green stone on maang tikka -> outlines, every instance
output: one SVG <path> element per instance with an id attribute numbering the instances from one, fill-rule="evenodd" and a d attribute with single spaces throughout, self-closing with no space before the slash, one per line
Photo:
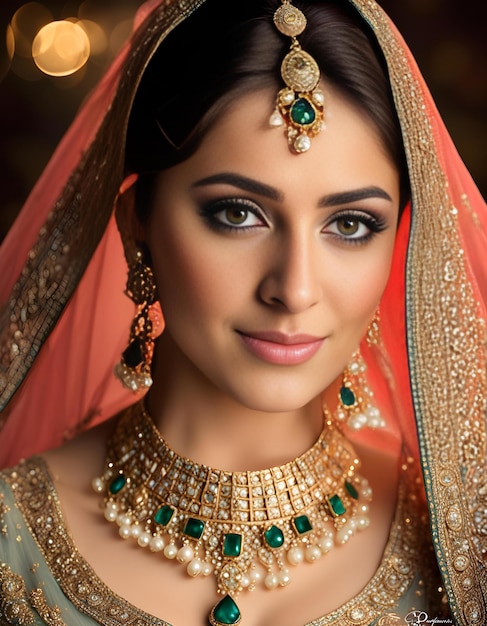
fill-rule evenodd
<path id="1" fill-rule="evenodd" d="M 290 110 L 290 116 L 293 122 L 300 125 L 308 125 L 313 124 L 316 118 L 316 113 L 314 108 L 310 102 L 305 98 L 298 98 L 293 104 Z"/>
<path id="2" fill-rule="evenodd" d="M 340 390 L 340 398 L 342 403 L 346 406 L 352 406 L 356 403 L 356 399 L 355 395 L 352 390 L 348 387 L 343 386 Z"/>
<path id="3" fill-rule="evenodd" d="M 284 535 L 282 531 L 277 526 L 273 525 L 264 533 L 265 540 L 269 547 L 274 548 L 279 548 L 283 546 L 284 540 Z"/>
<path id="4" fill-rule="evenodd" d="M 359 497 L 358 491 L 356 489 L 350 482 L 346 481 L 345 482 L 345 487 L 347 491 L 353 499 L 357 500 Z"/>
<path id="5" fill-rule="evenodd" d="M 204 530 L 205 524 L 202 520 L 195 518 L 189 518 L 187 521 L 185 526 L 182 532 L 189 537 L 195 539 L 200 539 L 202 535 Z"/>
<path id="6" fill-rule="evenodd" d="M 235 533 L 226 533 L 224 539 L 223 552 L 223 556 L 228 557 L 236 557 L 240 556 L 241 552 L 242 542 L 242 535 Z"/>
<path id="7" fill-rule="evenodd" d="M 237 605 L 231 596 L 227 595 L 211 610 L 210 617 L 210 623 L 214 626 L 232 626 L 238 624 L 241 619 L 241 614 Z"/>
<path id="8" fill-rule="evenodd" d="M 115 495 L 119 493 L 125 486 L 127 481 L 126 477 L 122 474 L 119 474 L 112 480 L 109 486 L 109 490 L 112 495 Z"/>
<path id="9" fill-rule="evenodd" d="M 296 530 L 299 535 L 304 535 L 308 533 L 313 529 L 312 525 L 307 515 L 302 515 L 297 517 L 293 519 L 293 524 Z"/>
<path id="10" fill-rule="evenodd" d="M 341 499 L 338 495 L 334 495 L 328 499 L 328 501 L 332 514 L 337 517 L 343 515 L 346 511 L 344 504 Z"/>
<path id="11" fill-rule="evenodd" d="M 169 523 L 172 518 L 174 514 L 174 509 L 168 505 L 162 505 L 156 512 L 154 516 L 154 521 L 161 526 L 165 526 Z"/>

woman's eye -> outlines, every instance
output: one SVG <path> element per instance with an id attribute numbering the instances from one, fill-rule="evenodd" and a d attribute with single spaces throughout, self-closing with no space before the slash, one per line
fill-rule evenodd
<path id="1" fill-rule="evenodd" d="M 262 221 L 252 212 L 245 208 L 239 207 L 230 207 L 228 208 L 213 214 L 214 218 L 219 220 L 224 224 L 237 227 L 241 226 L 245 226 L 245 227 L 261 225 Z"/>
<path id="2" fill-rule="evenodd" d="M 331 234 L 341 239 L 356 242 L 365 242 L 377 233 L 382 231 L 386 226 L 383 219 L 369 214 L 362 214 L 358 215 L 350 214 L 337 216 L 325 227 L 324 232 Z"/>
<path id="3" fill-rule="evenodd" d="M 257 227 L 266 226 L 266 222 L 261 212 L 259 207 L 249 200 L 240 198 L 233 199 L 223 199 L 211 202 L 202 208 L 201 213 L 204 218 L 211 227 L 218 230 L 229 230 L 231 231 L 251 229 Z"/>
<path id="4" fill-rule="evenodd" d="M 361 234 L 360 228 L 367 230 L 364 224 L 360 222 L 358 218 L 344 217 L 336 220 L 336 230 L 342 235 L 347 237 L 358 236 Z"/>

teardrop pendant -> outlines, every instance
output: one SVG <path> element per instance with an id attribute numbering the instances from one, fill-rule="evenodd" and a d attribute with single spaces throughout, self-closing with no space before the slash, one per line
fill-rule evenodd
<path id="1" fill-rule="evenodd" d="M 214 606 L 209 616 L 209 620 L 212 626 L 232 626 L 238 624 L 241 619 L 241 613 L 236 603 L 230 595 L 226 595 L 223 599 Z"/>

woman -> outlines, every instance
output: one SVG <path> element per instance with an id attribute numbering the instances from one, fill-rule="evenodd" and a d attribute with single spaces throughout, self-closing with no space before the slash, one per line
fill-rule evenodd
<path id="1" fill-rule="evenodd" d="M 0 615 L 4 623 L 103 624 L 139 623 L 318 624 L 485 623 L 485 481 L 485 206 L 448 138 L 406 47 L 378 6 L 369 2 L 233 2 L 147 2 L 131 42 L 78 117 L 1 250 L 5 305 L 2 321 L 1 385 L 4 422 L 2 446 L 6 466 L 34 453 L 43 453 L 2 473 Z M 126 347 L 133 307 L 122 296 L 127 272 L 127 292 L 137 307 Z M 114 204 L 123 251 L 112 211 Z"/>

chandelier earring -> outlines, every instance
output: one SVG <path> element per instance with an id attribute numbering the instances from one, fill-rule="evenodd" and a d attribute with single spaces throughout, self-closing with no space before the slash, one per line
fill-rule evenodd
<path id="1" fill-rule="evenodd" d="M 154 348 L 154 340 L 152 307 L 157 302 L 156 289 L 153 272 L 149 265 L 145 262 L 142 250 L 136 249 L 135 258 L 130 262 L 125 293 L 136 305 L 135 315 L 131 325 L 129 344 L 122 354 L 121 361 L 114 367 L 114 372 L 125 387 L 135 392 L 147 389 L 152 385 L 151 366 Z"/>
<path id="2" fill-rule="evenodd" d="M 338 395 L 339 403 L 336 414 L 338 420 L 345 423 L 353 430 L 359 430 L 365 427 L 376 429 L 385 427 L 386 423 L 379 409 L 374 404 L 374 395 L 367 383 L 365 374 L 367 369 L 366 363 L 358 349 L 353 355 L 343 374 L 342 384 Z"/>

